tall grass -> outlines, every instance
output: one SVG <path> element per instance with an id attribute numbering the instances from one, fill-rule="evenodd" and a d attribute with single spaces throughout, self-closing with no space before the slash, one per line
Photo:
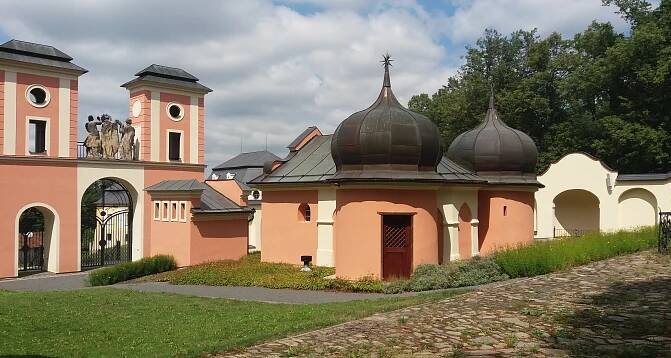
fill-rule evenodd
<path id="1" fill-rule="evenodd" d="M 492 258 L 510 278 L 536 276 L 616 256 L 648 249 L 657 246 L 657 227 L 647 227 L 632 231 L 623 231 L 612 233 L 595 233 L 573 238 L 567 238 L 534 243 L 528 246 L 520 246 L 499 251 L 493 254 Z"/>

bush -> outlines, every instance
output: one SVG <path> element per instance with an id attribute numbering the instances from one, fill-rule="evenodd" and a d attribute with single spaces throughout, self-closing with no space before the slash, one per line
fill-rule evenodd
<path id="1" fill-rule="evenodd" d="M 435 265 L 429 264 L 419 265 L 409 280 L 402 280 L 389 282 L 383 291 L 386 293 L 397 293 L 407 291 L 422 291 L 479 285 L 492 282 L 504 280 L 509 278 L 495 262 L 488 258 L 475 257 L 469 260 L 453 262 L 446 265 Z"/>
<path id="2" fill-rule="evenodd" d="M 178 267 L 175 260 L 172 256 L 162 255 L 158 255 L 132 262 L 128 262 L 100 269 L 95 270 L 89 273 L 89 283 L 93 286 L 109 285 L 148 275 L 168 271 L 174 270 Z"/>
<path id="3" fill-rule="evenodd" d="M 632 231 L 623 231 L 605 234 L 594 233 L 583 236 L 538 242 L 532 245 L 515 247 L 496 252 L 492 256 L 493 260 L 501 267 L 506 274 L 513 278 L 520 277 L 529 277 L 566 269 L 575 266 L 624 254 L 636 252 L 654 247 L 657 243 L 657 227 L 648 227 Z"/>

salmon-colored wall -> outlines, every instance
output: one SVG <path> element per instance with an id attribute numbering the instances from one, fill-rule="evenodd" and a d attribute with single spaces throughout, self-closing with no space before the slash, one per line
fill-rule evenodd
<path id="1" fill-rule="evenodd" d="M 169 93 L 160 93 L 160 99 L 159 116 L 160 120 L 159 153 L 159 160 L 167 162 L 168 158 L 167 146 L 168 130 L 177 130 L 182 131 L 181 143 L 183 155 L 181 159 L 182 163 L 189 163 L 190 147 L 190 133 L 189 129 L 190 113 L 190 97 L 184 95 L 180 95 Z M 178 121 L 173 121 L 168 114 L 166 108 L 169 103 L 176 103 L 181 105 L 184 112 L 183 118 Z"/>
<path id="2" fill-rule="evenodd" d="M 248 221 L 246 217 L 237 219 L 210 221 L 197 221 L 191 223 L 191 240 L 190 244 L 191 258 L 190 264 L 193 265 L 211 261 L 229 259 L 236 260 L 246 255 L 248 248 Z"/>
<path id="3" fill-rule="evenodd" d="M 314 138 L 321 135 L 321 131 L 317 128 L 313 128 L 315 129 L 307 135 L 302 141 L 297 144 L 294 150 L 298 151 L 311 141 Z"/>
<path id="4" fill-rule="evenodd" d="M 480 191 L 478 196 L 479 242 L 479 250 L 481 255 L 486 255 L 500 248 L 522 244 L 528 244 L 533 242 L 533 209 L 534 193 L 522 191 Z M 504 217 L 504 206 L 506 213 Z"/>
<path id="5" fill-rule="evenodd" d="M 317 209 L 318 195 L 318 190 L 292 190 L 290 191 L 264 191 L 262 205 L 263 218 L 261 227 L 263 242 L 262 261 L 269 262 L 282 262 L 300 265 L 300 255 L 310 255 L 316 258 L 317 240 L 317 228 L 316 219 L 318 215 Z M 307 222 L 299 220 L 298 210 L 301 203 L 307 203 L 311 210 L 311 221 Z"/>
<path id="6" fill-rule="evenodd" d="M 165 180 L 170 180 L 191 179 L 202 180 L 204 175 L 204 168 L 182 168 L 168 167 L 166 168 L 145 168 L 145 182 L 144 184 L 145 188 L 149 186 Z M 144 243 L 143 252 L 147 253 L 151 252 L 152 240 L 153 240 L 152 233 L 153 207 L 152 201 L 150 196 L 146 191 L 142 194 L 144 202 L 145 221 L 144 230 Z"/>
<path id="7" fill-rule="evenodd" d="M 5 78 L 4 71 L 0 70 L 0 155 L 4 153 L 4 104 L 4 88 Z"/>
<path id="8" fill-rule="evenodd" d="M 26 205 L 34 203 L 43 203 L 53 207 L 60 221 L 59 272 L 65 272 L 76 271 L 78 255 L 77 218 L 77 207 L 76 168 L 73 163 L 56 164 L 47 163 L 16 162 L 12 164 L 0 163 L 0 196 L 2 200 L 0 207 L 0 277 L 9 277 L 14 275 L 15 267 L 13 267 L 17 253 L 16 219 L 21 209 Z"/>
<path id="9" fill-rule="evenodd" d="M 198 100 L 198 107 L 199 105 L 198 114 L 198 164 L 204 164 L 205 160 L 204 156 L 205 154 L 205 137 L 204 133 L 205 127 L 205 116 L 204 97 L 199 97 Z"/>
<path id="10" fill-rule="evenodd" d="M 246 206 L 246 202 L 242 198 L 243 191 L 237 181 L 233 179 L 228 180 L 207 180 L 206 183 L 219 192 L 237 204 L 242 206 Z"/>
<path id="11" fill-rule="evenodd" d="M 70 80 L 70 121 L 69 156 L 72 157 L 76 157 L 77 155 L 78 123 L 78 80 Z"/>
<path id="12" fill-rule="evenodd" d="M 190 236 L 191 234 L 190 229 L 192 224 L 189 217 L 188 222 L 153 220 L 153 211 L 147 212 L 150 218 L 151 232 L 151 250 L 147 256 L 159 255 L 160 254 L 171 255 L 176 259 L 178 267 L 191 265 L 191 253 Z M 191 203 L 187 200 L 187 213 L 191 208 Z"/>
<path id="13" fill-rule="evenodd" d="M 26 117 L 31 116 L 40 117 L 49 119 L 49 145 L 46 156 L 54 157 L 58 156 L 59 116 L 59 78 L 20 73 L 17 73 L 16 100 L 17 100 L 16 109 L 16 155 L 28 155 L 26 148 L 26 132 L 28 120 Z M 49 91 L 50 101 L 48 105 L 42 108 L 38 108 L 31 105 L 26 98 L 25 94 L 27 87 L 35 84 L 42 85 Z"/>
<path id="14" fill-rule="evenodd" d="M 129 113 L 128 117 L 132 119 L 133 127 L 140 128 L 139 139 L 140 143 L 139 154 L 139 159 L 142 160 L 147 161 L 151 160 L 150 152 L 151 148 L 151 94 L 149 90 L 133 92 L 130 94 L 129 105 Z M 132 116 L 132 105 L 137 100 L 139 100 L 141 104 L 141 113 L 137 118 Z"/>
<path id="15" fill-rule="evenodd" d="M 413 213 L 413 267 L 424 263 L 438 264 L 438 258 L 437 199 L 436 191 L 430 190 L 340 189 L 336 191 L 335 240 L 335 263 L 337 276 L 350 279 L 372 276 L 380 278 L 382 274 L 382 252 L 381 213 Z M 264 211 L 264 223 L 268 214 Z M 264 250 L 266 244 L 264 235 Z M 264 192 L 264 201 L 267 193 Z"/>
<path id="16" fill-rule="evenodd" d="M 466 259 L 472 257 L 472 243 L 471 226 L 472 214 L 470 209 L 467 204 L 464 203 L 461 207 L 459 211 L 459 221 L 458 226 L 459 236 L 459 251 L 460 259 Z"/>

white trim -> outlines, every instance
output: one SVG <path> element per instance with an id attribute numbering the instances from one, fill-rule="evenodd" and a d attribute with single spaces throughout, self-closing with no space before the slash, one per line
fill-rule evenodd
<path id="1" fill-rule="evenodd" d="M 26 210 L 32 207 L 41 207 L 49 210 L 54 217 L 54 220 L 51 226 L 52 229 L 48 237 L 44 237 L 44 241 L 49 240 L 49 248 L 46 271 L 59 272 L 60 270 L 60 235 L 60 219 L 56 210 L 50 205 L 40 202 L 35 202 L 26 205 L 21 208 L 16 215 L 14 237 L 15 237 L 14 264 L 14 276 L 18 276 L 18 257 L 20 244 L 19 241 L 19 222 L 21 214 Z M 45 214 L 45 235 L 46 233 L 48 220 Z"/>
<path id="2" fill-rule="evenodd" d="M 152 209 L 152 216 L 154 221 L 160 221 L 162 216 L 162 211 L 161 213 L 162 206 L 160 201 L 153 201 L 152 204 L 153 204 Z M 155 209 L 158 207 L 158 210 Z"/>
<path id="3" fill-rule="evenodd" d="M 60 79 L 77 80 L 80 75 L 70 75 L 60 71 L 50 71 L 45 68 L 45 70 L 41 70 L 35 69 L 35 64 L 26 64 L 25 66 L 21 66 L 21 64 L 17 64 L 11 65 L 3 60 L 0 59 L 0 65 L 4 70 L 19 73 L 35 75 L 49 77 L 55 77 Z"/>
<path id="4" fill-rule="evenodd" d="M 183 163 L 184 161 L 184 130 L 168 129 L 166 131 L 165 144 L 165 149 L 166 147 L 165 154 L 166 155 L 165 160 L 167 162 L 176 162 Z M 179 133 L 180 135 L 180 159 L 178 160 L 170 160 L 169 152 L 170 142 L 169 144 L 169 139 L 170 133 Z"/>
<path id="5" fill-rule="evenodd" d="M 37 84 L 32 84 L 27 87 L 24 94 L 25 98 L 28 103 L 34 107 L 39 108 L 43 108 L 49 105 L 50 104 L 51 96 L 50 91 L 45 87 L 41 85 Z M 29 94 L 32 89 L 40 89 L 44 91 L 46 96 L 45 99 L 44 103 L 40 104 L 33 103 L 30 99 Z"/>
<path id="6" fill-rule="evenodd" d="M 167 222 L 170 218 L 170 202 L 168 201 L 161 201 L 161 208 L 162 206 L 161 213 L 161 221 Z"/>
<path id="7" fill-rule="evenodd" d="M 173 121 L 177 122 L 181 121 L 184 117 L 185 113 L 184 107 L 180 104 L 175 102 L 170 102 L 166 105 L 165 109 L 167 116 Z M 174 105 L 178 107 L 180 110 L 180 115 L 177 117 L 172 116 L 170 112 L 170 107 Z"/>
<path id="8" fill-rule="evenodd" d="M 50 132 L 51 128 L 50 119 L 45 117 L 26 116 L 25 127 L 25 156 L 40 156 L 51 155 L 50 148 Z M 42 121 L 46 122 L 45 129 L 45 152 L 37 153 L 32 153 L 29 151 L 30 145 L 29 134 L 30 122 L 31 120 L 38 121 Z"/>
<path id="9" fill-rule="evenodd" d="M 151 144 L 150 149 L 151 149 L 150 160 L 153 161 L 159 161 L 160 143 L 160 92 L 152 91 L 151 94 L 151 102 L 150 126 L 151 130 L 150 137 Z"/>
<path id="10" fill-rule="evenodd" d="M 59 132 L 58 155 L 60 157 L 69 157 L 70 127 L 70 111 L 71 107 L 70 84 L 70 80 L 66 79 L 60 79 L 59 94 L 59 117 L 58 128 Z"/>
<path id="11" fill-rule="evenodd" d="M 198 149 L 199 145 L 198 140 L 199 139 L 198 134 L 199 114 L 198 97 L 194 96 L 191 96 L 190 101 L 189 133 L 190 135 L 190 156 L 189 161 L 194 164 L 198 164 Z"/>
<path id="12" fill-rule="evenodd" d="M 175 94 L 185 96 L 190 96 L 194 95 L 201 96 L 207 94 L 200 91 L 189 91 L 185 89 L 178 89 L 168 86 L 165 87 L 153 86 L 145 84 L 146 85 L 139 85 L 129 86 L 127 89 L 128 91 L 133 92 L 145 91 L 166 93 Z"/>
<path id="13" fill-rule="evenodd" d="M 174 222 L 180 221 L 179 220 L 179 202 L 177 201 L 170 201 L 170 210 L 169 221 Z"/>
<path id="14" fill-rule="evenodd" d="M 333 214 L 336 209 L 336 193 L 335 189 L 320 189 L 318 193 L 317 215 L 316 219 L 317 227 L 317 248 L 315 264 L 320 266 L 335 267 L 334 249 Z"/>
<path id="15" fill-rule="evenodd" d="M 179 221 L 183 222 L 187 222 L 187 202 L 185 201 L 180 201 L 179 204 Z"/>
<path id="16" fill-rule="evenodd" d="M 478 232 L 479 220 L 477 219 L 473 219 L 470 221 L 471 227 L 471 255 L 474 256 L 478 256 L 479 254 L 479 239 Z"/>
<path id="17" fill-rule="evenodd" d="M 6 71 L 4 81 L 4 124 L 3 128 L 4 132 L 3 150 L 5 155 L 16 155 L 16 109 L 17 101 L 16 97 L 17 79 L 17 73 L 15 72 Z"/>

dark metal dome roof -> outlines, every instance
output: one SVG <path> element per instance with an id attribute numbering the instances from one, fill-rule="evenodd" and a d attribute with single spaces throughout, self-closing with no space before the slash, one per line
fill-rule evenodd
<path id="1" fill-rule="evenodd" d="M 399 170 L 428 171 L 435 171 L 443 153 L 439 131 L 433 122 L 423 115 L 411 111 L 401 105 L 392 92 L 389 75 L 390 60 L 388 54 L 384 58 L 385 73 L 382 89 L 376 101 L 366 109 L 352 114 L 339 125 L 333 135 L 331 142 L 331 154 L 336 165 L 337 171 Z"/>
<path id="2" fill-rule="evenodd" d="M 507 126 L 499 117 L 494 105 L 494 98 L 492 94 L 484 123 L 471 130 L 463 133 L 456 137 L 449 147 L 447 153 L 448 158 L 475 172 L 517 172 L 524 174 L 535 173 L 538 153 L 537 148 L 533 140 L 525 133 Z"/>

